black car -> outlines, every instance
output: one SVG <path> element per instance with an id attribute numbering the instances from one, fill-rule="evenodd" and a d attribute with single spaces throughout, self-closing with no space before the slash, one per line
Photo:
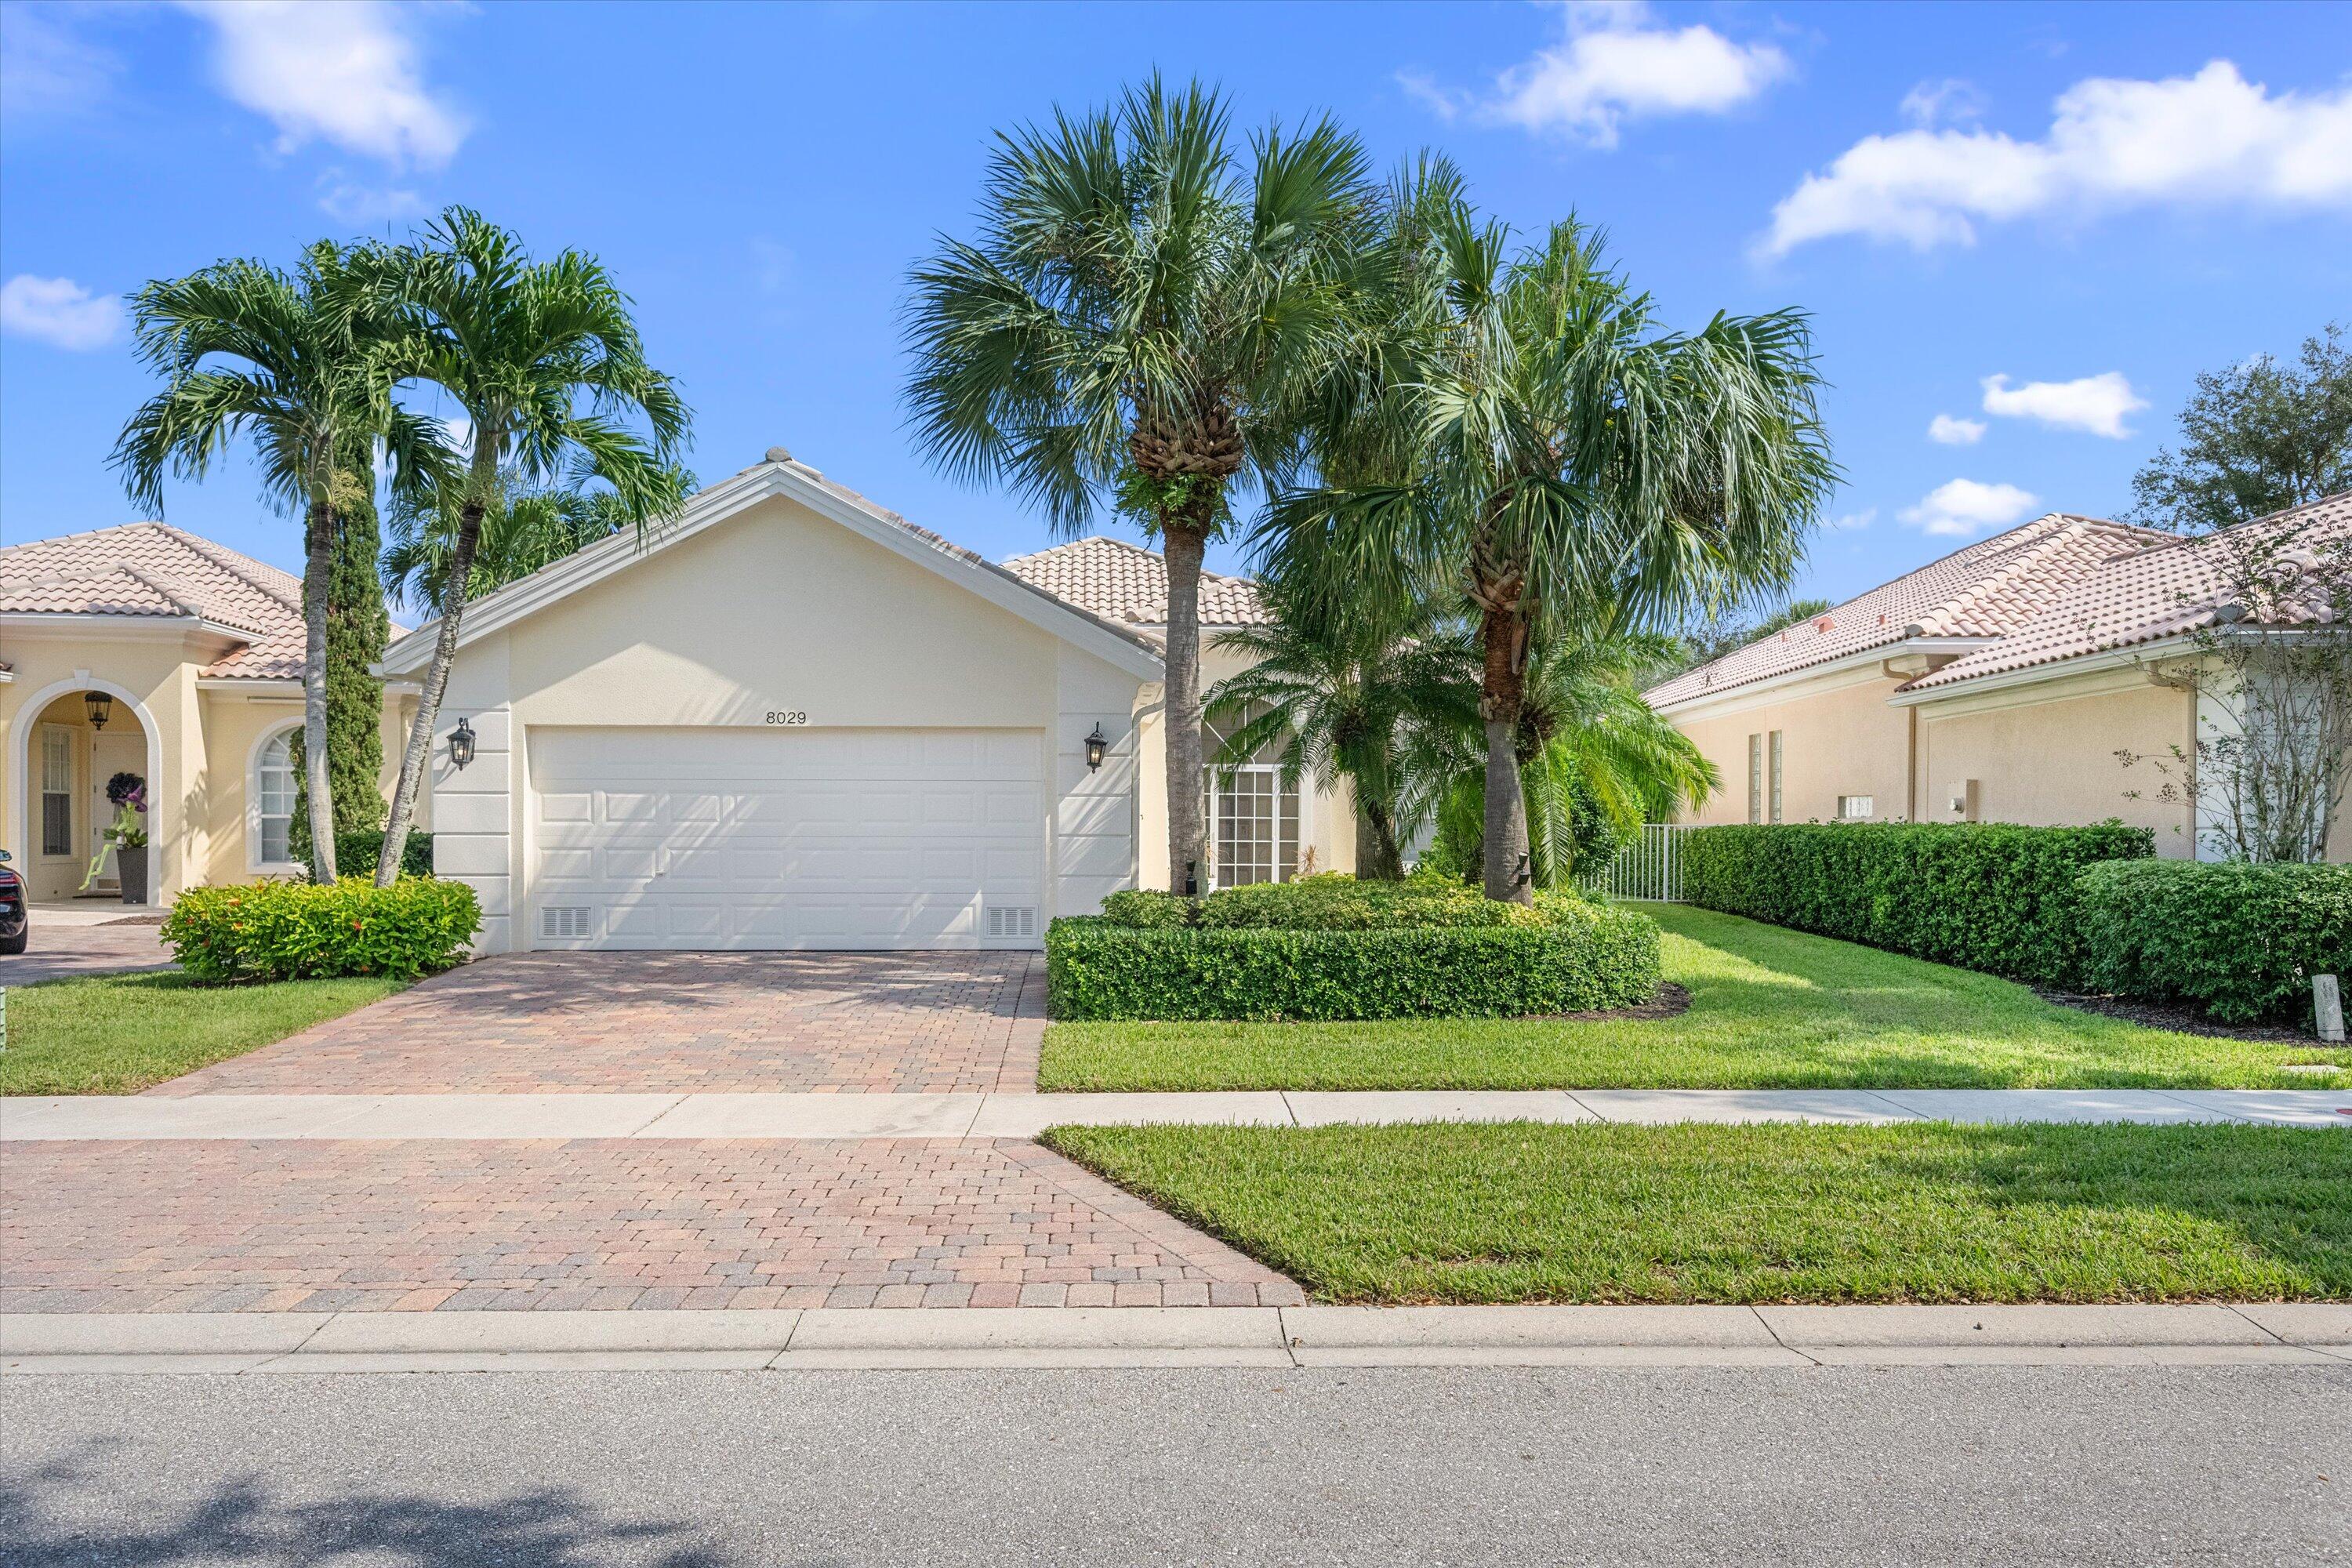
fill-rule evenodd
<path id="1" fill-rule="evenodd" d="M 0 848 L 0 955 L 20 954 L 26 952 L 28 939 L 28 913 L 26 890 L 22 878 L 8 866 L 8 851 Z"/>

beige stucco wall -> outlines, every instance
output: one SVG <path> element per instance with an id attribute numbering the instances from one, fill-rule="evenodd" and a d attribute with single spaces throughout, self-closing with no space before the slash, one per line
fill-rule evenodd
<path id="1" fill-rule="evenodd" d="M 1871 795 L 1878 821 L 1909 817 L 1909 718 L 1886 701 L 1902 681 L 1873 666 L 1863 670 L 1837 672 L 1771 692 L 1749 703 L 1708 705 L 1669 717 L 1717 767 L 1722 785 L 1702 809 L 1684 813 L 1683 820 L 1705 826 L 1748 821 L 1748 736 L 1780 731 L 1783 738 L 1782 821 L 1832 820 L 1837 815 L 1840 795 Z M 1769 742 L 1764 777 L 1764 820 L 1770 820 Z"/>
<path id="2" fill-rule="evenodd" d="M 271 682 L 232 690 L 198 688 L 198 671 L 233 646 L 210 634 L 64 625 L 34 628 L 11 627 L 0 642 L 0 655 L 15 666 L 13 679 L 0 684 L 0 735 L 7 736 L 8 754 L 0 769 L 0 841 L 25 869 L 37 900 L 73 897 L 88 867 L 87 854 L 52 859 L 31 853 L 37 840 L 26 806 L 37 787 L 35 723 L 63 722 L 87 734 L 79 691 L 113 689 L 118 698 L 105 734 L 154 730 L 153 763 L 139 763 L 150 783 L 151 886 L 156 901 L 166 901 L 187 885 L 249 880 L 257 873 L 247 853 L 248 768 L 257 744 L 268 731 L 300 719 L 299 696 Z M 383 786 L 387 801 L 412 699 L 388 695 L 384 720 L 387 752 Z M 87 757 L 77 746 L 76 842 L 89 839 Z M 431 824 L 429 799 L 419 811 L 420 826 Z M 39 694 L 62 683 L 64 689 L 43 700 Z"/>
<path id="3" fill-rule="evenodd" d="M 530 736 L 533 729 L 562 726 L 763 727 L 772 710 L 805 711 L 810 727 L 1001 728 L 1036 731 L 1049 799 L 1040 832 L 1055 912 L 1091 912 L 1106 891 L 1134 884 L 1136 730 L 1144 686 L 1141 680 L 903 556 L 784 498 L 769 498 L 460 649 L 441 711 L 434 759 L 437 868 L 474 884 L 485 905 L 484 952 L 517 945 L 515 918 L 530 908 Z M 477 759 L 461 773 L 447 766 L 446 735 L 463 716 L 478 731 Z M 1083 739 L 1098 723 L 1111 743 L 1104 769 L 1091 773 L 1083 762 Z"/>
<path id="4" fill-rule="evenodd" d="M 2146 763 L 2126 770 L 2116 754 L 2120 750 L 2152 757 L 2194 742 L 2192 695 L 2156 684 L 2138 669 L 2128 668 L 2039 682 L 2001 691 L 1965 693 L 1919 706 L 1921 773 L 1926 820 L 1956 820 L 1948 804 L 1961 781 L 1977 780 L 1979 819 L 2042 825 L 2088 823 L 2113 817 L 2153 829 L 2159 857 L 2195 857 L 2189 808 L 2156 799 L 2165 779 Z"/>

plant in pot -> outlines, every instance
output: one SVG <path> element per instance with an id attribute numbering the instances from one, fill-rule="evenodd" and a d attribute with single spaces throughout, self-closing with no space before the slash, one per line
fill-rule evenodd
<path id="1" fill-rule="evenodd" d="M 149 836 L 144 824 L 147 805 L 144 779 L 135 773 L 125 771 L 113 774 L 106 786 L 106 799 L 116 810 L 115 821 L 101 834 L 101 846 L 94 856 L 82 887 L 85 891 L 100 878 L 108 849 L 114 850 L 122 901 L 128 904 L 146 903 L 149 880 Z"/>

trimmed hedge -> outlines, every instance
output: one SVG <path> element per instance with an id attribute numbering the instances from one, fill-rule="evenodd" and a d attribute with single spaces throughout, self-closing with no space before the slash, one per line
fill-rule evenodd
<path id="1" fill-rule="evenodd" d="M 404 877 L 389 888 L 377 889 L 367 877 L 352 877 L 331 885 L 281 881 L 191 889 L 178 896 L 160 932 L 187 973 L 199 981 L 283 980 L 377 974 L 407 980 L 461 963 L 482 921 L 474 889 L 460 882 Z"/>
<path id="2" fill-rule="evenodd" d="M 2091 990 L 2152 999 L 2186 1001 L 2223 1022 L 2312 1022 L 2311 976 L 2328 972 L 2352 982 L 2352 866 L 2147 861 L 2092 867 L 2079 879 L 2088 956 L 2084 979 Z"/>
<path id="3" fill-rule="evenodd" d="M 1570 891 L 1538 891 L 1535 907 L 1488 900 L 1475 887 L 1448 877 L 1417 876 L 1399 881 L 1360 881 L 1344 873 L 1322 873 L 1279 883 L 1256 884 L 1215 891 L 1202 899 L 1188 900 L 1164 891 L 1131 890 L 1111 894 L 1104 900 L 1103 918 L 1114 924 L 1141 929 L 1279 929 L 1330 931 L 1429 929 L 1541 925 L 1562 905 L 1581 905 L 1583 897 Z"/>
<path id="4" fill-rule="evenodd" d="M 373 878 L 385 837 L 383 829 L 358 829 L 335 834 L 335 847 L 338 874 Z M 404 877 L 431 877 L 434 873 L 432 833 L 411 830 L 404 842 L 399 875 Z"/>
<path id="5" fill-rule="evenodd" d="M 2087 960 L 2078 876 L 2095 863 L 2147 860 L 2153 856 L 2153 831 L 2112 822 L 2090 826 L 2032 826 L 1995 824 L 1828 824 L 1709 826 L 1690 830 L 1678 845 L 1684 899 L 1703 907 L 2012 978 L 2062 984 L 2079 984 Z"/>
<path id="6" fill-rule="evenodd" d="M 1400 1017 L 1525 1016 L 1632 1005 L 1649 999 L 1661 982 L 1660 935 L 1656 923 L 1633 911 L 1567 899 L 1514 923 L 1343 930 L 1259 926 L 1181 927 L 1121 925 L 1106 917 L 1062 918 L 1051 922 L 1046 938 L 1050 1015 L 1058 1020 L 1376 1019 Z"/>

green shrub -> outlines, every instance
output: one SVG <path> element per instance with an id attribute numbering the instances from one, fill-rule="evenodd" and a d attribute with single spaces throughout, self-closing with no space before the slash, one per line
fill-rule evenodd
<path id="1" fill-rule="evenodd" d="M 1580 905 L 1584 899 L 1571 891 L 1538 892 L 1536 908 L 1486 900 L 1477 888 L 1446 878 L 1419 875 L 1401 881 L 1360 881 L 1345 874 L 1326 873 L 1279 883 L 1256 884 L 1217 891 L 1199 900 L 1186 900 L 1160 891 L 1136 890 L 1112 894 L 1104 900 L 1103 918 L 1113 924 L 1136 929 L 1393 930 L 1531 925 L 1542 923 L 1556 905 Z"/>
<path id="2" fill-rule="evenodd" d="M 2088 953 L 2084 979 L 2089 989 L 2148 999 L 2187 1001 L 2223 1022 L 2312 1021 L 2311 976 L 2326 972 L 2352 981 L 2352 866 L 2147 861 L 2095 866 L 2078 878 Z"/>
<path id="3" fill-rule="evenodd" d="M 373 877 L 385 835 L 382 828 L 341 831 L 334 835 L 338 875 Z M 411 831 L 404 841 L 399 876 L 430 878 L 433 874 L 433 836 L 427 832 Z"/>
<path id="4" fill-rule="evenodd" d="M 1127 889 L 1108 894 L 1102 902 L 1102 918 L 1110 924 L 1135 929 L 1165 929 L 1187 927 L 1194 923 L 1197 902 L 1166 891 L 1144 889 Z"/>
<path id="5" fill-rule="evenodd" d="M 330 886 L 289 881 L 191 889 L 178 896 L 160 933 L 188 973 L 199 981 L 280 980 L 374 974 L 406 979 L 448 968 L 460 961 L 482 921 L 474 891 L 464 883 L 406 877 L 381 889 L 364 877 L 352 877 Z"/>
<path id="6" fill-rule="evenodd" d="M 1992 824 L 1853 824 L 1709 826 L 1688 831 L 1679 845 L 1683 897 L 1700 906 L 1951 964 L 2030 981 L 2074 984 L 2083 973 L 2086 952 L 2076 879 L 2086 867 L 2105 861 L 2147 859 L 2153 855 L 2153 832 L 2112 822 L 2097 826 L 2045 827 Z"/>
<path id="7" fill-rule="evenodd" d="M 1262 1019 L 1350 1020 L 1400 1017 L 1525 1016 L 1629 1005 L 1649 999 L 1660 983 L 1660 935 L 1655 923 L 1633 910 L 1556 898 L 1537 916 L 1523 910 L 1507 923 L 1336 929 L 1230 925 L 1195 928 L 1138 928 L 1098 917 L 1056 919 L 1048 929 L 1049 1011 L 1056 1019 Z"/>

